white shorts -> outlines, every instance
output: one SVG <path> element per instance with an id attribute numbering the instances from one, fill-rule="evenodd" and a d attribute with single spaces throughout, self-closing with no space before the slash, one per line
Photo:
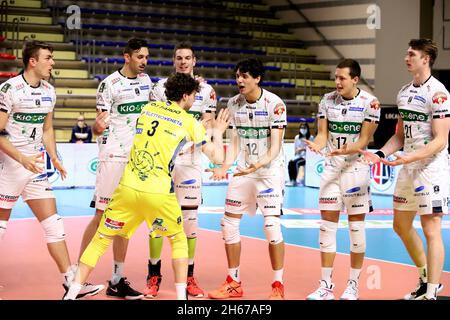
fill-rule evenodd
<path id="1" fill-rule="evenodd" d="M 5 154 L 1 154 L 0 157 L 0 208 L 7 209 L 12 209 L 20 196 L 26 201 L 36 199 L 40 199 L 55 198 L 46 173 L 40 174 L 36 174 L 26 169 L 18 162 L 14 160 Z"/>
<path id="2" fill-rule="evenodd" d="M 94 198 L 91 203 L 91 207 L 104 211 L 106 208 L 110 200 L 113 193 L 119 184 L 121 178 L 123 174 L 125 168 L 127 164 L 126 162 L 108 161 L 99 161 L 97 168 L 96 179 L 96 183 L 94 195 Z"/>
<path id="3" fill-rule="evenodd" d="M 180 206 L 200 206 L 202 203 L 202 196 L 201 192 L 202 182 L 202 166 L 196 166 L 182 165 L 176 164 L 172 172 L 172 176 L 175 188 L 176 196 Z"/>
<path id="4" fill-rule="evenodd" d="M 253 216 L 256 212 L 256 209 L 259 207 L 264 216 L 278 216 L 282 214 L 282 208 L 284 196 L 284 175 L 265 178 L 252 178 L 244 176 L 233 177 L 229 184 L 226 197 L 225 208 L 225 212 L 233 214 L 243 214 L 247 213 Z"/>
<path id="5" fill-rule="evenodd" d="M 448 197 L 449 175 L 448 168 L 436 168 L 408 169 L 403 167 L 399 172 L 394 194 L 393 205 L 394 209 L 402 211 L 415 211 L 420 215 L 438 213 L 448 214 Z"/>
<path id="6" fill-rule="evenodd" d="M 327 170 L 326 167 L 321 179 L 319 197 L 319 210 L 334 211 L 340 211 L 346 208 L 348 215 L 368 213 L 373 211 L 370 194 L 370 173 L 369 168 L 355 168 L 351 171 L 341 172 L 342 171 Z"/>

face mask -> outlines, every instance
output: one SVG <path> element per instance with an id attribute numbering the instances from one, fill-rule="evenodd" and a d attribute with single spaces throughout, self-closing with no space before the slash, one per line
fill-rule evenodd
<path id="1" fill-rule="evenodd" d="M 300 131 L 299 131 L 301 135 L 306 135 L 307 131 L 307 129 L 300 129 Z"/>

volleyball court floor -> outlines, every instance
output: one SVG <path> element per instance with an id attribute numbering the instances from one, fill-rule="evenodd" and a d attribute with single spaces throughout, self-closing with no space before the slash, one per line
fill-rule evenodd
<path id="1" fill-rule="evenodd" d="M 61 283 L 61 277 L 47 251 L 41 227 L 26 205 L 20 199 L 14 210 L 4 239 L 0 244 L 0 299 L 46 300 L 61 299 L 64 292 Z M 372 195 L 375 212 L 367 216 L 367 251 L 360 282 L 360 299 L 400 299 L 416 285 L 418 274 L 401 241 L 392 228 L 392 197 Z M 317 209 L 318 189 L 305 187 L 286 187 L 282 231 L 286 245 L 284 282 L 286 299 L 303 299 L 317 288 L 320 275 L 320 256 L 318 238 L 320 215 Z M 226 190 L 225 186 L 204 186 L 204 203 L 199 212 L 199 232 L 195 268 L 195 275 L 204 291 L 214 290 L 225 280 L 227 273 L 226 259 L 220 227 Z M 272 278 L 268 249 L 263 230 L 263 217 L 258 214 L 254 217 L 246 216 L 241 221 L 242 254 L 241 259 L 241 278 L 244 291 L 244 299 L 266 299 L 270 293 Z M 94 189 L 67 189 L 55 191 L 59 214 L 64 217 L 67 242 L 72 261 L 77 260 L 81 238 L 85 228 L 94 212 L 89 206 Z M 135 289 L 143 290 L 147 273 L 148 249 L 148 236 L 145 223 L 140 226 L 130 242 L 125 267 L 125 274 Z M 342 214 L 337 236 L 337 252 L 333 281 L 335 285 L 335 295 L 338 299 L 345 287 L 349 271 L 349 241 L 346 215 Z M 165 240 L 162 258 L 163 279 L 158 299 L 176 299 L 171 266 L 171 252 L 169 243 Z M 450 216 L 443 219 L 443 234 L 446 256 L 441 282 L 444 286 L 441 296 L 450 296 Z M 89 282 L 106 284 L 112 272 L 112 251 L 110 247 L 91 275 Z M 104 291 L 91 299 L 110 299 Z M 420 223 L 417 217 L 415 223 L 420 229 Z M 422 229 L 418 231 L 424 241 Z"/>

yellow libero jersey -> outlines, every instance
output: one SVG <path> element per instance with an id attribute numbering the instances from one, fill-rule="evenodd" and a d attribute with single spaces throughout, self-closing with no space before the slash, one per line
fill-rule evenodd
<path id="1" fill-rule="evenodd" d="M 201 123 L 200 123 L 174 102 L 169 101 L 167 102 L 153 102 L 146 105 L 142 110 L 141 114 L 137 120 L 136 127 L 136 131 L 131 151 L 129 160 L 120 183 L 124 185 L 143 192 L 167 194 L 174 192 L 173 184 L 171 174 L 175 158 L 180 150 L 186 142 L 191 141 L 196 145 L 200 145 L 206 143 L 205 136 L 205 130 Z"/>

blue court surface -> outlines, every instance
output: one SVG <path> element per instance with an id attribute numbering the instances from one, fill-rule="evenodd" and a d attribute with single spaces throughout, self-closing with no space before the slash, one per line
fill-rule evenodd
<path id="1" fill-rule="evenodd" d="M 317 209 L 318 199 L 318 189 L 306 187 L 287 187 L 285 191 L 284 214 L 282 218 L 283 234 L 286 243 L 292 245 L 318 249 L 318 223 L 320 216 Z M 400 239 L 394 232 L 392 228 L 392 196 L 372 195 L 373 206 L 377 214 L 368 215 L 366 220 L 367 238 L 367 246 L 366 257 L 390 262 L 413 265 Z M 199 224 L 202 229 L 220 231 L 220 220 L 223 214 L 223 209 L 227 185 L 219 186 L 204 186 L 203 192 L 204 202 L 200 210 Z M 94 189 L 66 189 L 54 191 L 57 199 L 58 213 L 63 217 L 80 216 L 92 216 L 95 210 L 89 207 Z M 258 214 L 254 217 L 246 216 L 241 221 L 241 235 L 261 239 L 265 239 L 262 216 Z M 346 223 L 347 217 L 343 213 L 337 236 L 337 251 L 343 253 L 349 253 L 348 229 Z M 446 255 L 444 271 L 450 272 L 450 216 L 444 216 L 442 230 Z M 19 201 L 13 210 L 12 219 L 21 219 L 34 217 L 25 203 Z M 424 239 L 418 216 L 415 223 L 423 240 Z"/>

